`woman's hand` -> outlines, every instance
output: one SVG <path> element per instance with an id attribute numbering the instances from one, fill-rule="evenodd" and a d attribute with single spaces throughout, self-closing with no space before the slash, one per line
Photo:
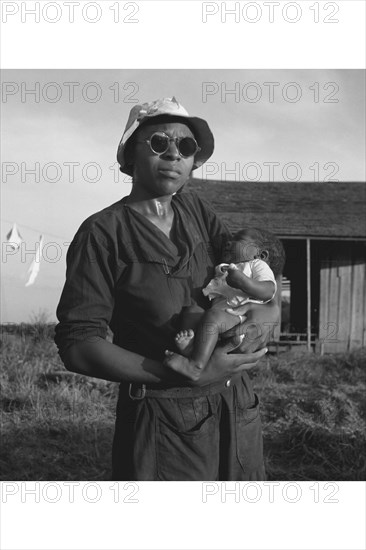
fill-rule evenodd
<path id="1" fill-rule="evenodd" d="M 216 347 L 209 361 L 203 371 L 198 380 L 192 383 L 192 385 L 201 386 L 213 383 L 224 378 L 229 378 L 242 371 L 250 369 L 256 366 L 259 360 L 264 356 L 268 349 L 264 348 L 254 353 L 249 353 L 241 354 L 236 351 L 234 355 L 230 353 L 233 349 L 238 349 L 238 345 L 234 337 L 234 339 L 229 340 L 223 345 Z"/>
<path id="2" fill-rule="evenodd" d="M 280 313 L 279 306 L 273 301 L 266 304 L 249 303 L 233 308 L 227 308 L 227 312 L 237 316 L 241 316 L 242 322 L 220 336 L 224 338 L 230 338 L 232 343 L 236 342 L 237 346 L 234 352 L 240 354 L 253 352 L 262 349 L 273 337 L 275 328 L 279 323 Z"/>

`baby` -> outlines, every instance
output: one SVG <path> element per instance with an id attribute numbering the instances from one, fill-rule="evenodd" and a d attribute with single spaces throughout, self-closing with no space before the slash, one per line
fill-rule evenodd
<path id="1" fill-rule="evenodd" d="M 198 380 L 209 359 L 216 345 L 220 335 L 241 322 L 240 316 L 227 312 L 228 307 L 236 307 L 247 302 L 267 303 L 275 296 L 277 288 L 275 277 L 282 273 L 285 257 L 284 249 L 281 242 L 272 233 L 254 228 L 249 228 L 238 231 L 226 245 L 223 259 L 227 262 L 216 267 L 215 276 L 203 290 L 203 294 L 209 297 L 212 302 L 211 308 L 203 312 L 196 328 L 196 336 L 192 328 L 178 332 L 175 338 L 176 347 L 182 355 L 166 350 L 165 365 L 193 380 Z M 188 318 L 193 319 L 188 307 L 183 315 L 182 326 L 187 325 Z"/>

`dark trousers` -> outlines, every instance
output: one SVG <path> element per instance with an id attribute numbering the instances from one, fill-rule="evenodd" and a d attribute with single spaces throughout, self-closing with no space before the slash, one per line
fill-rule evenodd
<path id="1" fill-rule="evenodd" d="M 121 385 L 113 446 L 113 479 L 133 481 L 163 480 L 170 481 L 195 481 L 226 480 L 241 481 L 265 479 L 263 460 L 262 434 L 258 399 L 252 388 L 248 375 L 245 373 L 227 388 L 224 380 L 220 391 L 212 394 L 209 387 L 202 388 L 201 394 L 190 397 L 146 397 L 137 401 L 132 401 L 128 395 L 128 385 Z"/>

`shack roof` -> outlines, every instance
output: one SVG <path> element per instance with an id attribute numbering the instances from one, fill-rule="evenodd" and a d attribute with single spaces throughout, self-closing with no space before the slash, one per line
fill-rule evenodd
<path id="1" fill-rule="evenodd" d="M 334 182 L 330 183 L 296 182 L 229 182 L 213 180 L 202 180 L 193 178 L 188 185 L 188 190 L 194 190 L 203 198 L 207 200 L 220 215 L 232 231 L 248 226 L 266 228 L 283 238 L 311 238 L 366 239 L 366 182 Z"/>

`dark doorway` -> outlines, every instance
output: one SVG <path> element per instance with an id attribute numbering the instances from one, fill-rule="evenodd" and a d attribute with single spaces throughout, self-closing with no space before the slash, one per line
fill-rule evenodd
<path id="1" fill-rule="evenodd" d="M 306 253 L 306 239 L 284 239 L 282 240 L 286 253 L 286 262 L 283 274 L 284 282 L 284 289 L 282 303 L 282 312 L 281 333 L 293 333 L 306 334 L 307 328 L 307 276 Z M 318 334 L 319 314 L 319 283 L 320 261 L 319 247 L 317 242 L 311 241 L 310 245 L 311 255 L 311 330 L 312 334 Z"/>

